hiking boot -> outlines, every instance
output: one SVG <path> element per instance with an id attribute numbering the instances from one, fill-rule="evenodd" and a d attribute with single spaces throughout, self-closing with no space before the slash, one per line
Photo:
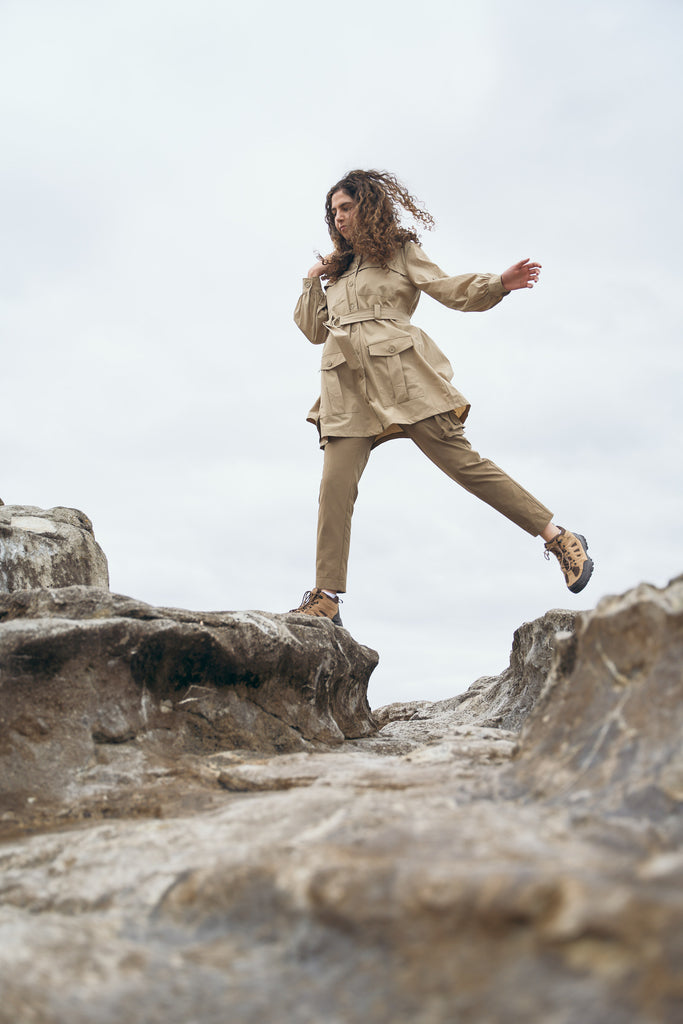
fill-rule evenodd
<path id="1" fill-rule="evenodd" d="M 339 605 L 340 601 L 339 597 L 333 598 L 317 587 L 314 590 L 306 592 L 303 597 L 301 605 L 297 608 L 291 610 L 291 612 L 321 617 L 328 617 L 337 626 L 342 626 L 342 621 L 339 612 Z"/>
<path id="2" fill-rule="evenodd" d="M 581 535 L 572 533 L 559 526 L 561 533 L 545 544 L 545 558 L 549 560 L 551 552 L 558 558 L 567 586 L 571 593 L 578 594 L 587 585 L 593 571 L 594 564 L 592 559 L 587 555 L 588 545 L 586 539 Z"/>

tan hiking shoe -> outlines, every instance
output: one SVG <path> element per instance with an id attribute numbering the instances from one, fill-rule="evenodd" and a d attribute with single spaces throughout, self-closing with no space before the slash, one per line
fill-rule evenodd
<path id="1" fill-rule="evenodd" d="M 545 556 L 548 560 L 551 553 L 556 556 L 560 564 L 568 588 L 572 593 L 576 594 L 583 590 L 589 581 L 594 567 L 593 561 L 587 554 L 588 546 L 586 538 L 579 534 L 574 534 L 558 526 L 561 531 L 554 539 L 545 544 Z"/>
<path id="2" fill-rule="evenodd" d="M 340 599 L 331 597 L 318 588 L 313 589 L 315 590 L 305 592 L 301 605 L 297 608 L 291 610 L 291 612 L 329 618 L 336 626 L 342 626 L 342 621 L 339 612 L 339 607 Z"/>

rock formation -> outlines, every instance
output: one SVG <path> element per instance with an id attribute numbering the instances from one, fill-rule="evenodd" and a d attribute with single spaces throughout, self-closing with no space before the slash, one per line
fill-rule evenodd
<path id="1" fill-rule="evenodd" d="M 643 584 L 621 597 L 603 600 L 592 614 L 579 616 L 575 633 L 560 633 L 556 638 L 556 655 L 542 693 L 521 734 L 514 775 L 519 791 L 532 799 L 581 806 L 642 821 L 665 831 L 677 844 L 683 840 L 683 819 L 680 815 L 683 790 L 683 577 L 676 578 L 664 591 Z"/>
<path id="2" fill-rule="evenodd" d="M 78 584 L 108 588 L 109 583 L 107 561 L 103 552 L 95 540 L 92 523 L 84 513 L 74 509 L 58 507 L 46 511 L 33 506 L 5 505 L 0 499 L 0 593 L 29 589 L 61 587 Z"/>
<path id="3" fill-rule="evenodd" d="M 75 586 L 56 590 L 19 592 L 0 596 L 0 717 L 4 734 L 0 757 L 0 798 L 10 824 L 28 803 L 32 823 L 93 813 L 113 796 L 119 806 L 128 797 L 141 798 L 146 782 L 168 774 L 168 763 L 186 754 L 201 755 L 243 749 L 259 755 L 337 745 L 346 738 L 363 736 L 376 731 L 367 700 L 367 685 L 378 656 L 324 619 L 253 612 L 202 613 L 158 608 L 96 588 Z"/>
<path id="4" fill-rule="evenodd" d="M 376 655 L 324 621 L 254 612 L 192 613 L 160 609 L 88 587 L 7 595 L 0 601 L 0 704 L 5 841 L 0 847 L 0 1023 L 5 1024 L 225 1024 L 361 1024 L 547 1024 L 678 1024 L 683 1003 L 682 718 L 683 577 L 662 590 L 644 585 L 584 613 L 554 611 L 516 631 L 509 669 L 446 701 L 391 705 L 370 715 L 364 692 Z"/>

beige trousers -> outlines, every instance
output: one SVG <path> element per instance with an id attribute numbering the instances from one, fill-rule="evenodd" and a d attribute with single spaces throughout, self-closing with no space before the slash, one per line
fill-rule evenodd
<path id="1" fill-rule="evenodd" d="M 492 462 L 474 451 L 464 435 L 463 425 L 454 413 L 444 413 L 401 428 L 432 461 L 452 479 L 533 536 L 539 535 L 552 519 L 552 512 Z M 325 447 L 323 472 L 320 490 L 317 541 L 316 586 L 340 592 L 346 592 L 347 568 L 349 554 L 352 516 L 360 479 L 368 461 L 374 437 L 338 437 L 329 439 Z"/>

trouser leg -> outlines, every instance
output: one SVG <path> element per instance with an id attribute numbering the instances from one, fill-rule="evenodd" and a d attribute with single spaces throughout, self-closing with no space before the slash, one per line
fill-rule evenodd
<path id="1" fill-rule="evenodd" d="M 324 464 L 319 499 L 316 566 L 316 587 L 345 593 L 352 516 L 360 479 L 369 458 L 373 437 L 339 437 L 328 440 L 324 452 Z"/>
<path id="2" fill-rule="evenodd" d="M 482 458 L 471 446 L 465 437 L 462 422 L 452 413 L 434 416 L 416 423 L 402 426 L 405 432 L 431 460 L 451 478 L 471 493 L 484 501 L 533 536 L 539 535 L 552 519 L 552 512 L 490 460 Z"/>

